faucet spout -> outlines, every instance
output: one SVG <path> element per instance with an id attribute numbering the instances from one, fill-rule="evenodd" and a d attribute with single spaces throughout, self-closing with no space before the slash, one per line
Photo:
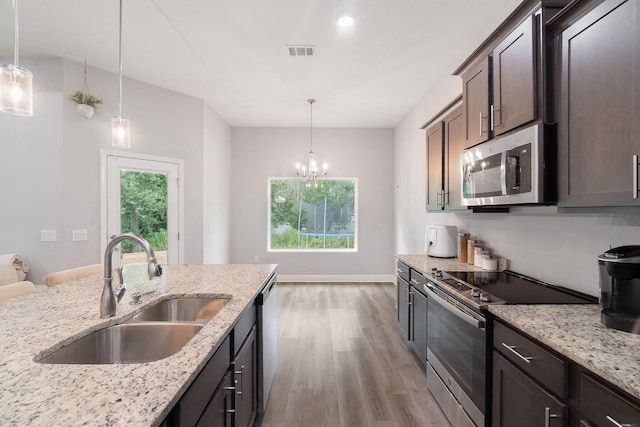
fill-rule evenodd
<path id="1" fill-rule="evenodd" d="M 147 240 L 133 233 L 124 233 L 113 238 L 106 247 L 104 258 L 104 285 L 101 297 L 100 306 L 100 318 L 107 318 L 115 316 L 117 304 L 115 295 L 112 284 L 113 279 L 112 274 L 112 254 L 118 244 L 125 240 L 132 240 L 143 246 L 147 256 L 149 280 L 162 275 L 162 269 L 158 263 L 153 250 Z"/>

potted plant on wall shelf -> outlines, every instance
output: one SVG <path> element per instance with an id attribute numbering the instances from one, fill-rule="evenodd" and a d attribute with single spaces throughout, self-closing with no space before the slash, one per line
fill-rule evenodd
<path id="1" fill-rule="evenodd" d="M 77 113 L 81 116 L 89 119 L 92 118 L 95 113 L 95 109 L 98 105 L 103 103 L 102 99 L 99 98 L 89 92 L 87 82 L 87 73 L 86 62 L 85 60 L 84 69 L 84 83 L 82 89 L 74 92 L 68 99 L 77 104 L 76 109 Z"/>

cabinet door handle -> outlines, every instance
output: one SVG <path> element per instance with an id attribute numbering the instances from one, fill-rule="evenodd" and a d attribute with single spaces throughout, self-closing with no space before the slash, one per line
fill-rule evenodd
<path id="1" fill-rule="evenodd" d="M 443 208 L 447 205 L 449 205 L 449 192 L 443 192 Z"/>
<path id="2" fill-rule="evenodd" d="M 525 356 L 524 356 L 517 351 L 515 350 L 516 346 L 509 345 L 503 342 L 502 341 L 502 346 L 503 346 L 516 355 L 525 362 L 530 364 L 533 357 Z"/>
<path id="3" fill-rule="evenodd" d="M 634 199 L 637 199 L 639 190 L 638 187 L 638 169 L 639 165 L 638 160 L 638 155 L 634 155 L 632 156 L 633 162 L 633 167 L 632 171 L 633 175 L 633 183 L 632 190 L 633 194 L 632 195 Z"/>
<path id="4" fill-rule="evenodd" d="M 230 409 L 226 409 L 227 425 L 232 425 L 232 423 L 231 416 L 236 412 L 237 404 L 236 392 L 237 388 L 238 381 L 234 381 L 234 386 L 230 387 L 224 387 L 223 389 L 228 391 L 232 391 L 233 393 L 233 407 Z"/>
<path id="5" fill-rule="evenodd" d="M 496 124 L 494 120 L 494 114 L 496 111 L 500 111 L 500 109 L 496 109 L 493 104 L 491 104 L 490 109 L 490 113 L 491 115 L 490 120 L 491 128 L 490 126 L 491 131 L 494 131 L 494 128 L 500 126 L 500 123 Z"/>
<path id="6" fill-rule="evenodd" d="M 483 131 L 483 119 L 488 118 L 484 116 L 483 117 L 482 112 L 480 112 L 479 115 L 479 121 L 480 119 L 479 125 L 480 123 L 479 132 L 479 136 L 482 137 L 483 133 L 488 133 L 488 131 Z"/>
<path id="7" fill-rule="evenodd" d="M 606 418 L 610 423 L 617 427 L 631 427 L 635 426 L 633 424 L 621 423 L 620 423 L 613 418 L 607 415 Z"/>
<path id="8" fill-rule="evenodd" d="M 241 365 L 240 370 L 235 372 L 236 375 L 240 375 L 240 383 L 239 381 L 240 387 L 240 391 L 236 391 L 236 395 L 237 395 L 241 396 L 241 400 L 243 400 L 244 396 L 243 389 L 243 375 L 244 365 Z"/>
<path id="9" fill-rule="evenodd" d="M 545 427 L 550 427 L 551 419 L 552 418 L 559 418 L 560 416 L 556 414 L 552 414 L 551 412 L 551 408 L 547 407 L 545 407 Z"/>
<path id="10" fill-rule="evenodd" d="M 436 205 L 442 207 L 442 203 L 441 198 L 442 194 L 441 191 L 438 191 L 436 195 Z"/>
<path id="11" fill-rule="evenodd" d="M 411 279 L 411 282 L 416 285 L 419 286 L 421 286 L 421 283 L 414 279 Z"/>

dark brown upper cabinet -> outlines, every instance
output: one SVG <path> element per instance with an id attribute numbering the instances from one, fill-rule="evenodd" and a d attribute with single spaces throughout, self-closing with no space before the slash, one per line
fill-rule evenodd
<path id="1" fill-rule="evenodd" d="M 536 74 L 537 59 L 536 36 L 539 26 L 539 15 L 533 15 L 525 20 L 494 49 L 492 54 L 493 86 L 493 101 L 490 108 L 490 130 L 496 136 L 527 123 L 537 119 Z"/>
<path id="2" fill-rule="evenodd" d="M 553 102 L 550 101 L 553 94 L 553 53 L 550 34 L 543 24 L 561 9 L 569 1 L 524 1 L 505 21 L 453 74 L 461 76 L 463 85 L 463 101 L 466 149 L 528 124 L 554 122 Z"/>
<path id="3" fill-rule="evenodd" d="M 563 12 L 550 23 L 556 35 L 556 45 L 559 50 L 560 66 L 558 71 L 559 89 L 556 97 L 558 113 L 558 205 L 563 207 L 640 206 L 638 195 L 638 158 L 640 151 L 640 3 L 636 0 L 593 0 L 579 3 Z"/>
<path id="4" fill-rule="evenodd" d="M 466 147 L 470 147 L 490 139 L 489 110 L 491 101 L 489 96 L 490 68 L 491 59 L 487 56 L 462 76 L 463 84 L 463 97 Z"/>
<path id="5" fill-rule="evenodd" d="M 467 207 L 462 205 L 461 192 L 461 174 L 460 159 L 462 152 L 466 147 L 464 117 L 462 105 L 457 101 L 430 121 L 426 131 L 427 163 L 428 167 L 427 180 L 427 212 L 467 210 Z"/>

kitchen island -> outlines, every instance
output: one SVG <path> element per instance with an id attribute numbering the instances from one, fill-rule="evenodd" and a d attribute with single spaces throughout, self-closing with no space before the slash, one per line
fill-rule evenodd
<path id="1" fill-rule="evenodd" d="M 275 272 L 276 265 L 249 264 L 245 265 L 171 265 L 166 267 L 162 278 L 156 282 L 149 282 L 130 288 L 118 306 L 117 315 L 110 319 L 99 319 L 99 303 L 103 285 L 101 274 L 51 287 L 37 286 L 36 292 L 0 302 L 0 385 L 0 425 L 21 425 L 108 426 L 112 425 L 157 426 L 164 420 L 244 312 L 250 307 L 259 292 Z M 228 297 L 230 302 L 211 320 L 176 354 L 161 360 L 139 364 L 101 365 L 72 365 L 42 364 L 35 361 L 87 332 L 127 321 L 149 304 L 164 299 L 183 296 L 200 297 Z M 145 304 L 131 306 L 131 292 L 154 292 L 143 296 Z"/>

